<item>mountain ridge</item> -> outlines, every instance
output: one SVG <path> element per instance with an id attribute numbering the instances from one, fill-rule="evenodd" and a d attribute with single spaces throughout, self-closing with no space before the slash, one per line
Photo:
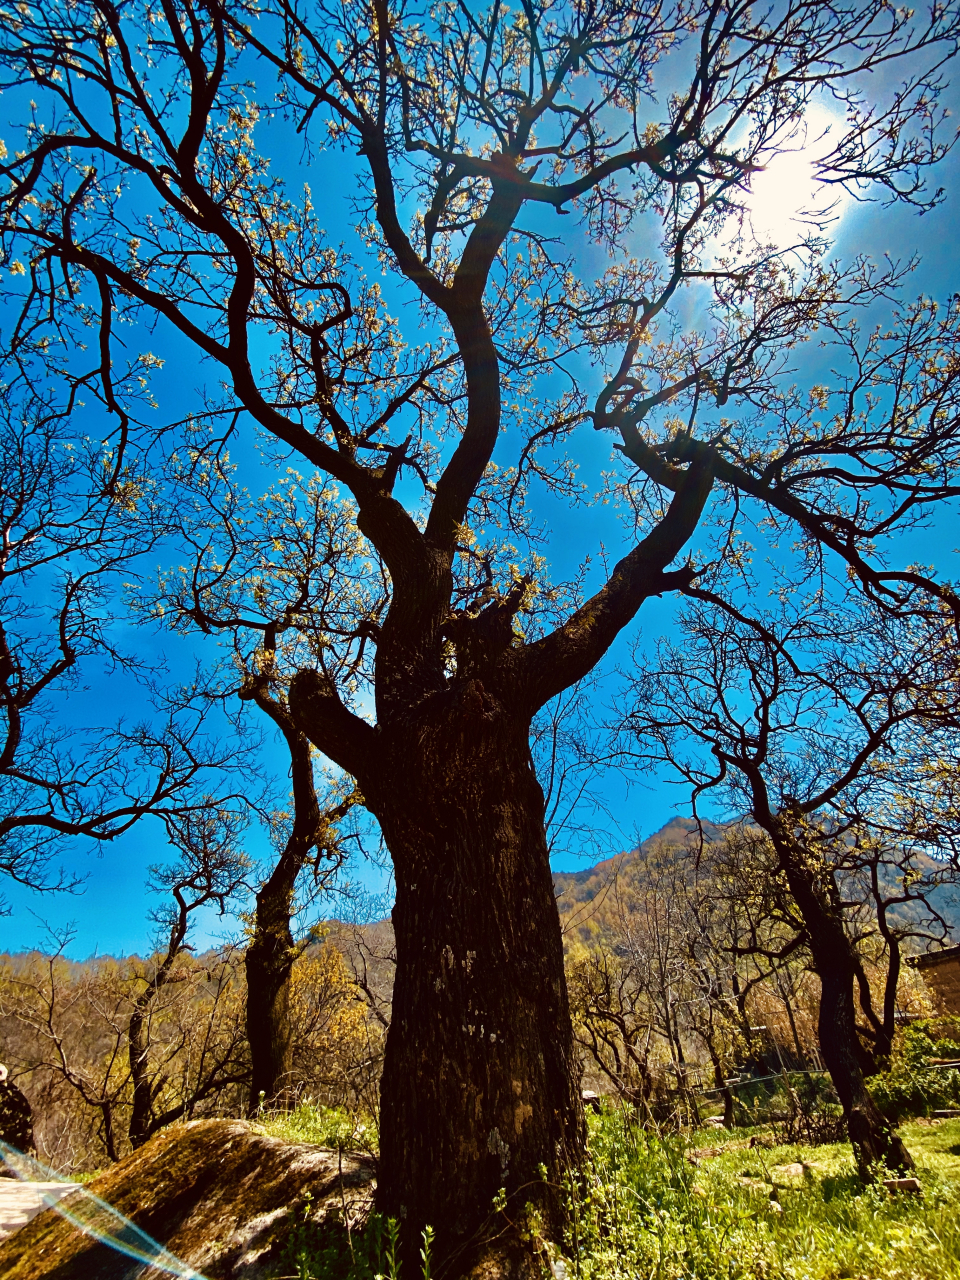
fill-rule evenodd
<path id="1" fill-rule="evenodd" d="M 553 871 L 554 890 L 571 895 L 578 901 L 586 900 L 575 892 L 578 888 L 587 887 L 596 879 L 605 884 L 618 866 L 659 843 L 673 847 L 684 844 L 694 847 L 699 841 L 699 832 L 701 828 L 707 844 L 720 839 L 730 824 L 719 824 L 703 820 L 699 825 L 695 820 L 677 816 L 671 819 L 658 830 L 647 837 L 634 849 L 621 852 L 580 871 Z"/>

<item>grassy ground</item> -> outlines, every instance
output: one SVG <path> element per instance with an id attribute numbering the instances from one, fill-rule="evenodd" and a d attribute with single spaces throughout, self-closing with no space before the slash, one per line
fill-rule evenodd
<path id="1" fill-rule="evenodd" d="M 583 1190 L 573 1198 L 574 1221 L 567 1247 L 575 1272 L 588 1280 L 654 1280 L 910 1280 L 960 1280 L 960 1122 L 903 1125 L 902 1133 L 917 1162 L 922 1194 L 890 1193 L 881 1185 L 864 1188 L 856 1177 L 848 1144 L 815 1147 L 750 1145 L 751 1138 L 764 1142 L 764 1133 L 702 1131 L 688 1139 L 658 1139 L 634 1131 L 617 1116 L 607 1115 L 591 1124 L 591 1171 Z"/>
<path id="2" fill-rule="evenodd" d="M 661 1137 L 638 1128 L 621 1112 L 610 1110 L 590 1118 L 590 1161 L 582 1179 L 568 1189 L 570 1228 L 563 1249 L 570 1280 L 952 1280 L 960 1280 L 960 1121 L 906 1123 L 900 1130 L 916 1161 L 921 1194 L 890 1193 L 881 1185 L 865 1187 L 857 1180 L 849 1144 L 816 1146 L 774 1145 L 767 1130 L 702 1130 L 692 1135 Z M 392 1274 L 381 1243 L 390 1224 L 376 1223 L 370 1264 L 353 1267 L 340 1246 L 314 1251 L 306 1234 L 292 1245 L 289 1272 L 307 1280 L 342 1280 Z M 347 1146 L 368 1145 L 372 1135 L 339 1112 L 303 1107 L 288 1116 L 263 1122 L 264 1129 L 288 1140 Z"/>
<path id="3" fill-rule="evenodd" d="M 339 1108 L 314 1105 L 309 1102 L 302 1102 L 292 1111 L 266 1114 L 258 1117 L 257 1126 L 262 1132 L 289 1142 L 302 1142 L 335 1149 L 376 1151 L 376 1130 L 372 1122 L 353 1116 Z"/>

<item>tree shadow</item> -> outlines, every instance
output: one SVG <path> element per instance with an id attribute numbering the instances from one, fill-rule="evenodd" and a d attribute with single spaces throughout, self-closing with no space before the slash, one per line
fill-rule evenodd
<path id="1" fill-rule="evenodd" d="M 829 1201 L 836 1198 L 848 1198 L 859 1193 L 862 1189 L 862 1184 L 856 1171 L 851 1171 L 838 1174 L 823 1176 L 820 1185 L 824 1201 Z"/>

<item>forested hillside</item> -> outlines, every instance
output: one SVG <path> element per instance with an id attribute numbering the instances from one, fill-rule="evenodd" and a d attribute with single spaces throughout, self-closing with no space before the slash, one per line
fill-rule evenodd
<path id="1" fill-rule="evenodd" d="M 623 852 L 578 871 L 553 872 L 559 910 L 566 934 L 575 929 L 585 938 L 594 935 L 604 919 L 601 903 L 620 875 L 633 875 L 635 862 L 657 848 L 676 848 L 688 863 L 695 862 L 701 847 L 721 841 L 729 826 L 704 820 L 699 823 L 677 816 L 642 841 L 636 850 Z M 954 941 L 960 941 L 960 888 L 947 880 L 931 890 L 930 897 L 945 920 Z M 930 875 L 935 875 L 940 865 L 931 858 L 920 856 L 917 863 Z M 901 914 L 908 918 L 910 913 L 908 908 L 901 908 Z"/>

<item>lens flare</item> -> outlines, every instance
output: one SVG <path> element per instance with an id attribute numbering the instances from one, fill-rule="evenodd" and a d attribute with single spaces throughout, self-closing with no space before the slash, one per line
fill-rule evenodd
<path id="1" fill-rule="evenodd" d="M 182 1280 L 206 1280 L 201 1274 L 187 1265 L 109 1204 L 81 1186 L 61 1200 L 51 1192 L 39 1192 L 45 1204 L 86 1235 L 131 1258 Z M 5 1165 L 23 1181 L 68 1184 L 68 1180 L 0 1139 L 0 1155 Z"/>

